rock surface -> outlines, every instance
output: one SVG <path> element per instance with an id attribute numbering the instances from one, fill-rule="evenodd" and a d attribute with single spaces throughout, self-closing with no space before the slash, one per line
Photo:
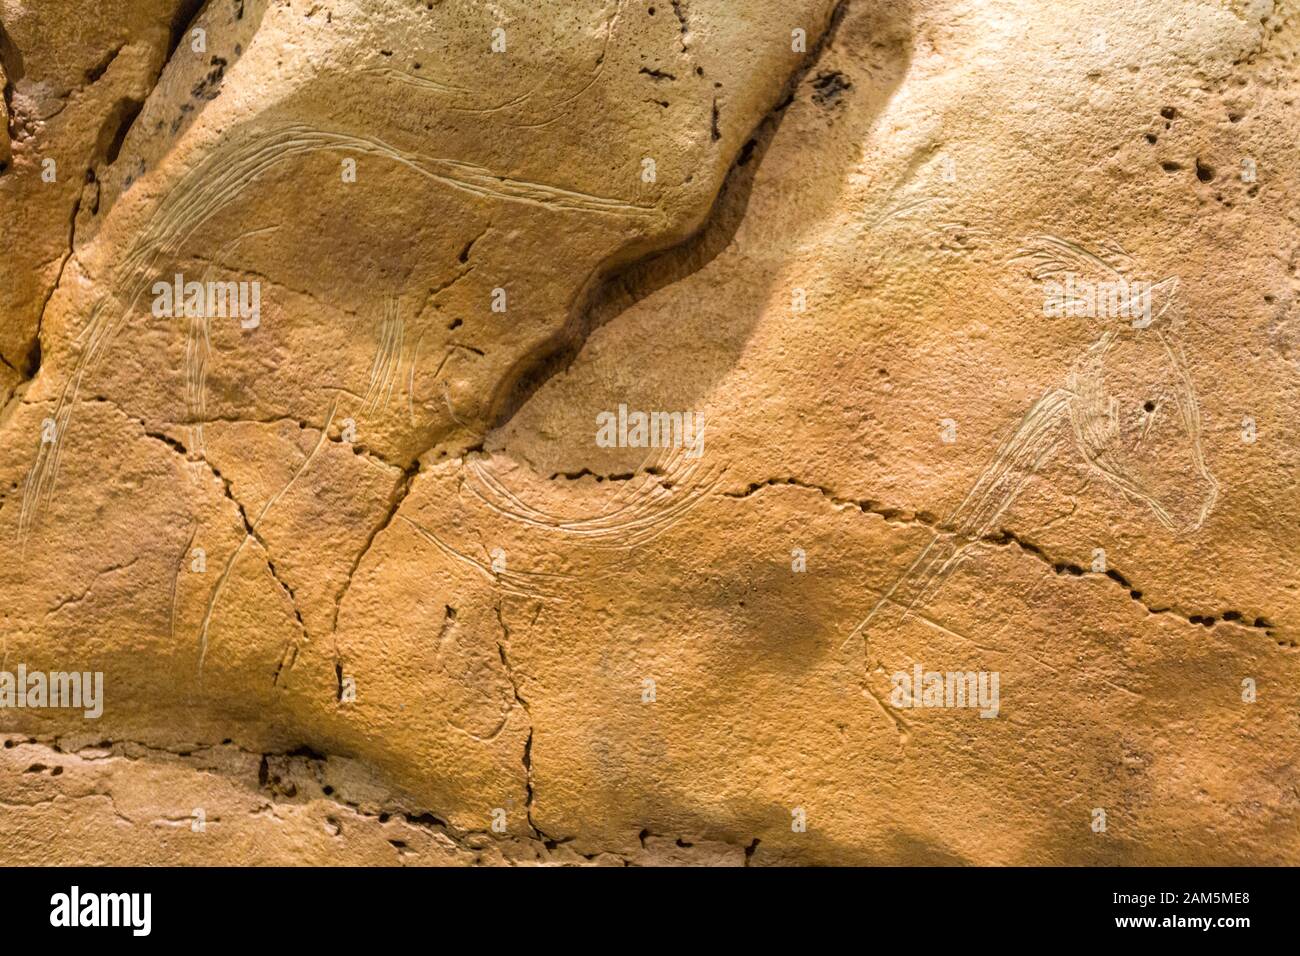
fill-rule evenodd
<path id="1" fill-rule="evenodd" d="M 480 4 L 362 0 L 116 0 L 96 19 L 65 0 L 0 0 L 5 129 L 0 146 L 0 671 L 103 673 L 102 716 L 67 707 L 0 707 L 0 862 L 278 864 L 1294 864 L 1300 861 L 1300 496 L 1300 145 L 1300 7 L 1292 0 L 841 0 L 624 0 Z M 916 671 L 966 674 L 997 697 L 965 707 L 900 690 Z M 661 413 L 655 448 L 637 440 L 637 412 Z M 184 309 L 189 282 L 204 284 L 204 308 Z M 210 285 L 249 308 L 215 310 Z"/>

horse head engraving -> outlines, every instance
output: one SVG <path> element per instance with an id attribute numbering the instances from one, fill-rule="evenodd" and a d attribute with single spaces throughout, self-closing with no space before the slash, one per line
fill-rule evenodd
<path id="1" fill-rule="evenodd" d="M 1179 535 L 1201 528 L 1217 500 L 1218 484 L 1205 462 L 1198 401 L 1174 322 L 1177 278 L 1150 283 L 1133 279 L 1133 261 L 1121 250 L 1107 247 L 1097 252 L 1055 236 L 1042 235 L 1012 259 L 1028 262 L 1031 276 L 1045 285 L 1044 315 L 1099 319 L 1103 331 L 1072 364 L 1062 383 L 1046 390 L 1002 443 L 966 496 L 936 528 L 932 541 L 882 596 L 849 638 L 863 631 L 887 605 L 900 610 L 900 620 L 929 601 L 973 547 L 996 533 L 999 521 L 1031 477 L 1057 455 L 1074 450 L 1088 472 L 1149 511 L 1164 527 Z"/>

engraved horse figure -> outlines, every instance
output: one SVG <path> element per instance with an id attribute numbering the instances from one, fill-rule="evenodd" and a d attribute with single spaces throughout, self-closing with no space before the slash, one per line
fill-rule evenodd
<path id="1" fill-rule="evenodd" d="M 1004 514 L 1032 476 L 1059 453 L 1073 447 L 1092 474 L 1117 489 L 1125 497 L 1146 507 L 1164 527 L 1179 535 L 1200 529 L 1215 504 L 1219 487 L 1204 460 L 1199 406 L 1185 358 L 1168 313 L 1178 286 L 1175 277 L 1147 285 L 1130 280 L 1132 262 L 1124 252 L 1109 248 L 1097 253 L 1055 236 L 1041 236 L 1014 258 L 1028 262 L 1034 279 L 1054 284 L 1046 314 L 1091 315 L 1107 320 L 1103 332 L 1072 365 L 1064 385 L 1045 391 L 1001 445 L 975 484 L 937 529 L 933 539 L 883 595 L 848 640 L 867 629 L 886 607 L 897 609 L 897 624 L 931 600 L 974 545 L 993 539 Z"/>

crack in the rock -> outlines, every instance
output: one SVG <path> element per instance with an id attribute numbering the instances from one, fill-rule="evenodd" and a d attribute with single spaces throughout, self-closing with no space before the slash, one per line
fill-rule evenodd
<path id="1" fill-rule="evenodd" d="M 680 39 L 681 52 L 684 54 L 688 52 L 689 26 L 686 13 L 684 0 L 671 0 L 671 5 L 675 15 L 679 23 L 681 38 Z"/>
<path id="2" fill-rule="evenodd" d="M 467 265 L 466 267 L 457 271 L 452 278 L 429 289 L 425 299 L 426 303 L 430 303 L 440 295 L 454 286 L 475 271 L 475 266 Z M 470 240 L 462 250 L 459 258 L 462 263 L 467 261 L 470 252 L 477 241 L 477 237 Z"/>
<path id="3" fill-rule="evenodd" d="M 25 380 L 32 380 L 40 370 L 42 356 L 41 333 L 43 328 L 46 311 L 61 283 L 68 263 L 75 253 L 75 235 L 77 218 L 80 210 L 83 190 L 79 189 L 72 206 L 68 227 L 67 252 L 62 256 L 57 274 L 41 304 L 26 363 L 27 368 L 23 374 Z M 89 167 L 86 174 L 90 174 Z"/>
<path id="4" fill-rule="evenodd" d="M 998 532 L 981 537 L 977 542 L 999 546 L 1014 545 L 1023 552 L 1033 556 L 1046 565 L 1058 576 L 1077 577 L 1104 577 L 1122 587 L 1129 598 L 1140 606 L 1151 616 L 1168 615 L 1190 626 L 1212 628 L 1222 621 L 1244 629 L 1258 632 L 1276 641 L 1273 622 L 1262 616 L 1257 616 L 1251 621 L 1239 611 L 1230 609 L 1211 614 L 1185 612 L 1172 606 L 1157 607 L 1147 603 L 1143 598 L 1143 592 L 1135 588 L 1124 574 L 1110 567 L 1104 573 L 1086 570 L 1078 565 L 1053 559 L 1042 548 L 1007 529 L 1001 528 Z M 1279 646 L 1296 647 L 1295 641 L 1276 640 Z"/>
<path id="5" fill-rule="evenodd" d="M 171 24 L 166 55 L 163 59 L 164 64 L 170 63 L 175 52 L 206 5 L 206 0 L 183 0 L 174 13 Z"/>
<path id="6" fill-rule="evenodd" d="M 903 509 L 891 508 L 870 499 L 856 499 L 839 496 L 829 487 L 793 477 L 784 477 L 752 482 L 742 491 L 720 492 L 722 497 L 734 499 L 745 499 L 768 487 L 787 485 L 815 491 L 835 505 L 855 508 L 864 513 L 882 518 L 885 522 L 898 527 L 921 526 L 937 532 L 944 531 L 941 522 L 927 511 L 911 512 Z"/>
<path id="7" fill-rule="evenodd" d="M 350 589 L 354 576 L 379 535 L 388 529 L 412 489 L 413 483 L 420 470 L 420 464 L 418 459 L 399 476 L 390 495 L 386 513 L 371 531 L 348 571 L 346 579 L 335 598 L 331 631 L 335 639 L 334 655 L 336 666 L 341 665 L 341 657 L 338 652 L 337 641 L 338 620 L 342 604 Z"/>
<path id="8" fill-rule="evenodd" d="M 848 0 L 838 0 L 816 44 L 804 56 L 774 100 L 774 105 L 759 119 L 749 137 L 738 149 L 706 215 L 688 237 L 666 248 L 657 250 L 612 270 L 602 265 L 588 280 L 564 326 L 530 354 L 520 358 L 498 384 L 490 401 L 489 429 L 503 428 L 546 382 L 570 368 L 594 331 L 664 284 L 649 273 L 654 268 L 683 270 L 682 275 L 698 271 L 729 243 L 739 221 L 729 221 L 734 215 L 733 198 L 746 195 L 763 155 L 781 121 L 787 101 L 830 46 L 847 9 Z M 684 8 L 675 8 L 685 32 L 686 22 Z M 750 148 L 749 140 L 759 145 Z"/>
<path id="9" fill-rule="evenodd" d="M 110 166 L 117 159 L 117 151 L 141 113 L 144 105 L 155 89 L 163 71 L 161 66 L 148 80 L 149 87 L 141 98 L 127 97 L 119 99 L 110 109 L 83 174 L 85 181 L 78 189 L 69 217 L 67 251 L 62 257 L 55 278 L 41 304 L 26 364 L 25 380 L 32 380 L 40 370 L 42 350 L 41 334 L 49 304 L 59 289 L 68 264 L 75 254 L 75 239 L 76 227 L 86 183 L 95 182 L 95 165 L 102 163 Z M 119 45 L 109 56 L 87 74 L 85 86 L 91 85 L 103 76 L 122 52 L 124 45 Z M 203 0 L 187 0 L 187 5 L 193 9 L 185 22 L 190 22 L 203 7 Z M 179 39 L 179 35 L 173 38 L 171 49 L 163 60 L 163 65 L 169 61 Z M 104 136 L 111 124 L 116 124 L 111 136 Z M 93 211 L 98 212 L 98 199 Z M 16 78 L 9 76 L 10 83 Z"/>
<path id="10" fill-rule="evenodd" d="M 323 431 L 325 425 L 288 415 L 278 415 L 262 418 L 241 416 L 207 415 L 200 419 L 167 420 L 164 424 L 189 428 L 214 424 L 247 424 L 264 425 L 286 423 L 295 424 L 301 430 Z M 346 441 L 341 435 L 325 434 L 326 440 L 337 445 L 349 445 L 354 455 L 372 460 L 383 466 L 400 472 L 407 470 L 403 466 L 391 461 L 371 447 L 362 443 Z"/>
<path id="11" fill-rule="evenodd" d="M 27 802 L 12 802 L 0 801 L 0 807 L 12 810 L 28 809 L 39 806 L 52 805 L 62 801 L 70 802 L 96 798 L 107 799 L 116 817 L 132 826 L 137 825 L 135 821 L 121 813 L 111 792 L 105 791 L 94 791 L 89 793 L 77 794 L 58 793 L 47 799 L 38 800 Z"/>
<path id="12" fill-rule="evenodd" d="M 498 652 L 505 674 L 512 688 L 515 702 L 522 708 L 528 720 L 528 731 L 523 750 L 521 761 L 525 770 L 525 802 L 526 818 L 529 826 L 538 839 L 544 840 L 554 845 L 564 842 L 551 837 L 539 828 L 533 818 L 533 809 L 535 796 L 532 762 L 532 748 L 535 728 L 528 703 L 521 693 L 519 684 L 509 660 L 506 646 L 510 640 L 510 630 L 504 619 L 501 599 L 495 603 L 495 613 L 503 637 L 497 641 Z"/>
<path id="13" fill-rule="evenodd" d="M 102 397 L 84 400 L 87 404 L 107 404 L 128 420 L 139 426 L 144 436 L 160 443 L 189 463 L 196 462 L 202 463 L 221 484 L 224 496 L 234 504 L 245 529 L 246 537 L 255 540 L 262 548 L 268 571 L 287 596 L 292 613 L 305 641 L 310 641 L 310 636 L 300 611 L 295 591 L 280 576 L 275 566 L 269 546 L 249 519 L 242 503 L 233 493 L 231 480 L 225 476 L 205 457 L 191 454 L 181 441 L 169 435 L 151 430 L 144 421 L 131 415 L 114 402 Z M 274 675 L 273 682 L 277 684 L 287 658 L 283 654 Z"/>
<path id="14" fill-rule="evenodd" d="M 246 536 L 256 541 L 262 549 L 266 566 L 272 578 L 281 588 L 289 600 L 290 608 L 305 642 L 310 642 L 310 636 L 299 608 L 295 590 L 278 574 L 269 545 L 249 519 L 243 504 L 233 493 L 233 482 L 203 456 L 192 456 L 181 441 L 167 435 L 150 431 L 137 419 L 131 419 L 141 425 L 146 436 L 162 443 L 189 462 L 202 462 L 212 475 L 221 482 L 224 496 L 234 504 L 245 529 Z M 291 645 L 285 649 L 273 675 L 272 686 L 277 686 L 282 672 L 287 665 L 291 670 L 297 656 L 297 649 Z"/>
<path id="15" fill-rule="evenodd" d="M 191 769 L 201 753 L 210 754 L 226 749 L 258 759 L 255 788 L 272 805 L 299 806 L 314 798 L 300 794 L 292 781 L 285 782 L 271 762 L 300 760 L 307 764 L 315 781 L 321 785 L 320 797 L 361 817 L 385 824 L 396 817 L 413 827 L 444 838 L 466 853 L 479 857 L 488 846 L 471 844 L 474 838 L 490 840 L 498 846 L 514 843 L 529 846 L 537 858 L 564 864 L 573 860 L 553 859 L 552 852 L 564 846 L 567 852 L 589 862 L 605 857 L 619 860 L 627 867 L 634 859 L 610 849 L 586 853 L 566 845 L 576 841 L 576 836 L 550 837 L 534 828 L 534 836 L 504 836 L 488 830 L 460 830 L 433 811 L 411 807 L 395 801 L 393 792 L 371 809 L 324 784 L 324 765 L 333 757 L 350 761 L 357 759 L 349 755 L 324 753 L 304 743 L 281 750 L 247 749 L 228 737 L 218 742 L 199 742 L 171 747 L 122 739 L 97 741 L 74 750 L 63 749 L 59 735 L 50 738 L 5 736 L 3 747 L 6 751 L 20 745 L 39 747 L 90 764 L 115 761 L 146 762 L 172 758 Z M 749 866 L 760 841 L 757 837 L 748 844 L 712 837 L 706 842 L 744 850 L 744 866 Z M 693 848 L 684 838 L 654 833 L 646 827 L 637 836 L 643 851 L 648 851 L 647 837 L 673 840 L 677 847 Z M 111 791 L 97 791 L 82 795 L 61 794 L 36 803 L 52 803 L 61 798 L 76 799 L 98 795 L 113 800 Z M 126 747 L 140 750 L 140 754 L 129 753 Z M 142 825 L 119 814 L 132 825 Z"/>
<path id="16" fill-rule="evenodd" d="M 189 463 L 201 463 L 221 483 L 223 495 L 234 504 L 245 530 L 246 537 L 257 542 L 262 549 L 268 571 L 288 598 L 291 611 L 305 642 L 310 642 L 311 638 L 300 610 L 296 592 L 280 575 L 275 565 L 269 545 L 249 518 L 243 504 L 233 493 L 232 480 L 227 477 L 203 455 L 191 453 L 182 441 L 168 434 L 151 429 L 145 421 L 132 415 L 115 402 L 102 396 L 79 400 L 84 404 L 103 404 L 111 407 L 126 419 L 139 427 L 144 436 L 162 444 Z M 277 686 L 282 671 L 296 661 L 296 647 L 289 645 L 282 656 L 273 675 L 273 684 Z M 322 437 L 333 441 L 323 429 L 317 429 L 295 419 L 283 419 L 297 422 L 304 429 L 309 427 L 322 432 Z M 413 477 L 418 468 L 418 462 L 403 474 Z M 38 405 L 46 402 L 24 402 L 24 404 Z M 337 607 L 334 625 L 337 626 Z"/>
<path id="17" fill-rule="evenodd" d="M 559 471 L 551 473 L 547 480 L 558 480 L 575 481 L 585 477 L 592 477 L 597 483 L 610 482 L 624 482 L 634 479 L 639 474 L 661 477 L 665 474 L 664 470 L 657 466 L 650 466 L 636 471 L 606 474 L 597 473 L 585 466 L 576 471 L 570 472 Z"/>
<path id="18" fill-rule="evenodd" d="M 1211 628 L 1222 622 L 1259 632 L 1284 647 L 1297 647 L 1294 640 L 1277 640 L 1274 630 L 1275 626 L 1268 618 L 1257 616 L 1251 621 L 1242 612 L 1230 609 L 1213 614 L 1184 612 L 1172 606 L 1158 607 L 1144 601 L 1142 592 L 1134 587 L 1126 576 L 1112 567 L 1101 573 L 1086 570 L 1075 564 L 1054 559 L 1040 546 L 1005 528 L 977 537 L 960 534 L 956 529 L 926 512 L 909 512 L 902 509 L 890 508 L 870 499 L 856 499 L 839 496 L 829 487 L 791 477 L 752 482 L 741 491 L 721 492 L 722 497 L 740 500 L 748 498 L 769 487 L 787 485 L 815 491 L 837 507 L 855 508 L 865 514 L 873 515 L 896 527 L 922 527 L 939 536 L 951 537 L 968 545 L 981 544 L 1002 547 L 1013 546 L 1043 563 L 1059 576 L 1076 577 L 1104 577 L 1123 588 L 1129 598 L 1153 616 L 1168 615 L 1189 625 Z"/>
<path id="19" fill-rule="evenodd" d="M 107 574 L 127 569 L 138 562 L 138 556 L 124 563 L 114 565 L 95 572 L 95 576 L 80 594 L 67 597 L 61 600 L 53 607 L 46 611 L 45 616 L 46 618 L 67 608 L 80 604 L 88 598 L 100 578 Z"/>

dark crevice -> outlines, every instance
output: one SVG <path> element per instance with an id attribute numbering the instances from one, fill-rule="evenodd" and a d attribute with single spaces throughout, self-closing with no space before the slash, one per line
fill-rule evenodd
<path id="1" fill-rule="evenodd" d="M 126 137 L 143 108 L 145 102 L 127 99 L 119 101 L 115 106 L 104 132 L 111 131 L 111 135 L 103 146 L 102 151 L 97 151 L 97 155 L 102 155 L 105 165 L 112 165 L 117 159 Z"/>
<path id="2" fill-rule="evenodd" d="M 15 125 L 15 116 L 12 106 L 12 97 L 15 83 L 25 76 L 25 67 L 22 55 L 7 33 L 2 22 L 0 22 L 0 66 L 6 75 L 2 93 L 8 124 L 7 133 L 10 141 L 18 139 L 18 131 Z"/>
<path id="3" fill-rule="evenodd" d="M 755 139 L 750 138 L 745 143 L 736 162 L 737 167 L 744 167 L 751 161 L 754 151 L 758 144 Z"/>
<path id="4" fill-rule="evenodd" d="M 265 563 L 272 578 L 280 587 L 288 598 L 292 613 L 305 640 L 311 640 L 299 609 L 298 603 L 294 589 L 280 577 L 271 555 L 269 545 L 249 519 L 242 503 L 233 493 L 232 482 L 205 459 L 191 456 L 182 444 L 173 438 L 157 438 L 177 450 L 187 460 L 202 460 L 223 485 L 223 493 L 235 506 L 243 524 L 248 538 L 257 542 L 263 550 Z M 281 669 L 277 669 L 273 683 L 278 683 Z M 159 437 L 150 433 L 146 432 L 149 437 Z M 281 668 L 285 662 L 282 656 Z"/>
<path id="5" fill-rule="evenodd" d="M 102 162 L 110 165 L 116 161 L 125 138 L 143 108 L 144 101 L 124 98 L 114 103 L 100 130 L 85 176 L 86 184 L 97 183 L 96 166 Z M 60 264 L 59 270 L 45 297 L 38 314 L 32 342 L 28 353 L 24 375 L 27 380 L 34 378 L 41 367 L 42 349 L 40 342 L 45 313 L 61 282 L 68 263 L 75 252 L 76 228 L 85 189 L 77 193 L 69 216 L 67 250 Z M 93 208 L 97 214 L 99 208 L 97 190 Z"/>
<path id="6" fill-rule="evenodd" d="M 1144 601 L 1142 592 L 1133 588 L 1126 576 L 1116 570 L 1108 568 L 1102 576 L 1116 583 L 1127 592 L 1129 598 L 1139 605 L 1151 616 L 1169 615 L 1191 624 L 1211 628 L 1220 620 L 1234 623 L 1248 629 L 1264 631 L 1266 636 L 1272 637 L 1272 625 L 1262 618 L 1256 618 L 1253 624 L 1246 622 L 1241 612 L 1230 610 L 1221 612 L 1217 615 L 1203 614 L 1186 614 L 1172 607 L 1153 606 Z M 1076 577 L 1091 576 L 1095 573 L 1071 563 L 1057 562 L 1050 559 L 1042 548 L 1003 528 L 996 534 L 986 536 L 980 540 L 995 545 L 1012 544 L 1051 567 L 1055 574 Z"/>
<path id="7" fill-rule="evenodd" d="M 680 41 L 681 51 L 686 54 L 688 47 L 689 24 L 687 18 L 683 0 L 671 0 L 671 5 L 679 24 L 681 38 Z"/>
<path id="8" fill-rule="evenodd" d="M 523 710 L 528 719 L 528 732 L 521 759 L 525 774 L 525 806 L 527 822 L 535 837 L 558 845 L 559 841 L 538 827 L 533 817 L 535 794 L 533 775 L 532 750 L 534 737 L 534 728 L 528 702 L 522 695 L 519 683 L 509 660 L 507 649 L 511 636 L 510 630 L 504 619 L 500 601 L 495 606 L 498 624 L 501 630 L 501 638 L 497 643 L 500 660 L 507 679 L 511 686 L 515 703 Z"/>
<path id="9" fill-rule="evenodd" d="M 5 72 L 8 83 L 11 84 L 24 77 L 25 73 L 25 67 L 22 55 L 7 33 L 2 22 L 0 22 L 0 66 Z"/>
<path id="10" fill-rule="evenodd" d="M 40 327 L 38 322 L 37 334 L 33 338 L 25 360 L 25 370 L 24 374 L 27 379 L 33 378 L 41 366 L 42 362 L 42 349 L 39 332 Z"/>
<path id="11" fill-rule="evenodd" d="M 84 83 L 88 86 L 98 81 L 105 73 L 121 52 L 124 46 L 118 46 L 113 50 L 98 64 L 87 71 L 84 76 Z"/>
<path id="12" fill-rule="evenodd" d="M 530 727 L 525 743 L 522 758 L 526 779 L 526 815 L 530 827 L 539 838 L 545 836 L 533 820 L 532 811 L 535 794 L 532 779 L 532 766 L 531 755 L 534 732 Z"/>
<path id="13" fill-rule="evenodd" d="M 385 514 L 368 535 L 366 540 L 352 563 L 345 580 L 335 600 L 332 624 L 332 632 L 337 633 L 339 615 L 342 604 L 351 586 L 353 579 L 363 560 L 380 534 L 390 527 L 401 506 L 409 494 L 420 468 L 418 460 L 405 469 L 394 485 Z"/>
<path id="14" fill-rule="evenodd" d="M 490 429 L 505 425 L 547 381 L 571 367 L 591 333 L 648 295 L 703 268 L 730 243 L 744 215 L 757 169 L 783 118 L 784 110 L 775 106 L 758 121 L 749 138 L 756 145 L 740 149 L 700 227 L 686 239 L 666 249 L 648 254 L 630 263 L 605 270 L 591 282 L 580 306 L 572 312 L 568 322 L 539 350 L 520 359 L 516 366 L 504 375 L 491 404 Z M 776 98 L 776 104 L 785 104 L 834 39 L 845 13 L 847 0 L 839 0 L 815 47 L 807 53 Z"/>
<path id="15" fill-rule="evenodd" d="M 631 480 L 638 473 L 632 472 L 603 475 L 592 471 L 585 467 L 573 472 L 556 472 L 551 474 L 548 480 L 564 479 L 572 481 L 591 476 L 598 484 L 606 481 L 619 482 Z M 646 474 L 663 474 L 660 469 L 651 468 L 646 470 Z"/>
<path id="16" fill-rule="evenodd" d="M 190 459 L 188 450 L 183 443 L 171 436 L 161 433 L 146 430 L 144 434 L 148 437 L 165 444 L 187 460 L 193 460 Z"/>
<path id="17" fill-rule="evenodd" d="M 307 745 L 303 744 L 295 748 L 286 752 L 279 756 L 290 757 L 303 757 L 310 760 L 321 762 L 328 760 L 328 756 L 316 750 Z"/>
<path id="18" fill-rule="evenodd" d="M 46 311 L 61 282 L 63 274 L 75 248 L 75 234 L 77 218 L 80 211 L 82 193 L 78 192 L 69 217 L 67 251 L 60 264 L 59 270 L 44 299 L 38 314 L 32 342 L 29 348 L 24 376 L 28 380 L 33 379 L 39 371 L 42 359 L 41 335 Z"/>
<path id="19" fill-rule="evenodd" d="M 1006 528 L 979 536 L 972 536 L 924 511 L 909 512 L 903 509 L 889 508 L 868 499 L 855 499 L 838 496 L 828 487 L 790 477 L 753 482 L 740 491 L 720 492 L 722 498 L 745 499 L 768 487 L 787 485 L 815 491 L 835 505 L 856 508 L 865 514 L 874 515 L 891 524 L 925 528 L 938 537 L 955 539 L 965 546 L 980 544 L 999 546 L 1013 546 L 1037 559 L 1059 576 L 1074 577 L 1102 577 L 1120 586 L 1131 600 L 1138 604 L 1150 615 L 1168 615 L 1193 625 L 1212 627 L 1220 621 L 1231 622 L 1273 638 L 1274 625 L 1264 617 L 1256 617 L 1251 624 L 1242 612 L 1234 610 L 1223 611 L 1215 615 L 1185 613 L 1173 607 L 1154 606 L 1146 602 L 1141 591 L 1134 589 L 1127 576 L 1110 567 L 1103 573 L 1093 572 L 1073 563 L 1053 559 L 1042 547 Z M 1282 646 L 1294 646 L 1294 642 L 1278 641 Z"/>
<path id="20" fill-rule="evenodd" d="M 294 617 L 305 640 L 311 640 L 300 611 L 295 591 L 279 575 L 271 555 L 269 546 L 250 520 L 242 503 L 233 493 L 232 480 L 226 477 L 210 462 L 200 455 L 191 454 L 185 445 L 173 436 L 151 430 L 143 421 L 131 415 L 114 403 L 106 399 L 96 398 L 87 401 L 100 402 L 110 405 L 140 427 L 144 436 L 164 445 L 188 462 L 198 461 L 203 463 L 214 477 L 222 484 L 223 495 L 234 505 L 245 529 L 246 537 L 257 542 L 262 548 L 266 565 L 272 578 L 281 588 L 287 597 Z M 285 662 L 283 656 L 275 674 L 276 683 Z"/>
<path id="21" fill-rule="evenodd" d="M 201 12 L 205 4 L 205 0 L 183 0 L 172 19 L 168 48 L 164 62 L 169 62 L 182 41 L 189 32 L 194 21 Z"/>

